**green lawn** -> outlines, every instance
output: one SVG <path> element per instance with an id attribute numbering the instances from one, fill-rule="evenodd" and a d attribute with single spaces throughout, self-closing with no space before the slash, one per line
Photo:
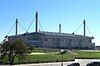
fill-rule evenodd
<path id="1" fill-rule="evenodd" d="M 98 58 L 100 59 L 100 51 L 96 52 L 98 51 L 88 51 L 90 52 L 84 51 L 75 51 L 75 53 L 80 54 L 76 57 L 79 58 L 92 58 L 90 59 L 95 58 L 99 59 Z"/>
<path id="2" fill-rule="evenodd" d="M 58 54 L 38 54 L 36 55 L 28 55 L 26 59 L 24 60 L 23 61 L 23 62 L 28 63 L 37 63 L 50 62 L 60 62 L 62 59 L 62 55 Z M 70 61 L 74 60 L 75 55 L 69 54 L 64 54 L 63 57 L 63 61 Z M 15 61 L 18 63 L 20 62 Z"/>
<path id="3" fill-rule="evenodd" d="M 71 53 L 67 53 L 63 55 L 63 61 L 70 61 L 75 59 L 76 58 L 84 58 L 82 59 L 86 58 L 90 58 L 90 59 L 94 58 L 98 59 L 99 58 L 100 60 L 100 52 L 91 51 L 93 52 L 89 51 L 90 52 L 84 51 L 75 51 Z M 28 59 L 28 62 L 57 62 L 61 61 L 62 56 L 59 54 L 54 54 L 56 53 L 52 54 L 48 54 L 36 55 L 29 55 L 27 58 L 26 63 L 27 61 Z"/>
<path id="4" fill-rule="evenodd" d="M 16 57 L 15 61 L 15 65 L 17 62 L 18 64 L 21 63 L 38 63 L 51 62 L 58 62 L 62 61 L 62 55 L 61 54 L 53 53 L 48 53 L 44 54 L 41 54 L 29 55 L 25 58 L 22 59 L 24 60 L 18 60 Z M 75 51 L 68 53 L 67 53 L 63 55 L 63 61 L 72 61 L 76 58 L 79 58 L 84 59 L 88 58 L 93 59 L 91 58 L 96 59 L 100 59 L 100 51 L 96 52 L 97 51 L 88 51 L 90 52 L 85 51 L 81 51 L 77 50 L 79 51 Z"/>

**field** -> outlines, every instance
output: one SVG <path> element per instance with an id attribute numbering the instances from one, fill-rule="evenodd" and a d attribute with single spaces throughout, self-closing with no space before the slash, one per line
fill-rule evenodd
<path id="1" fill-rule="evenodd" d="M 100 59 L 100 51 L 74 51 L 79 55 L 75 58 L 81 58 L 86 59 L 84 58 L 96 59 Z"/>
<path id="2" fill-rule="evenodd" d="M 31 54 L 26 57 L 27 58 L 22 61 L 15 61 L 15 63 L 43 63 L 47 62 L 45 63 L 52 62 L 58 62 L 62 61 L 62 55 L 58 53 L 53 51 L 54 52 L 50 52 L 43 54 Z M 88 59 L 100 59 L 100 51 L 85 51 L 75 50 L 77 51 L 72 51 L 68 52 L 65 54 L 63 54 L 63 61 L 72 61 L 76 59 L 74 58 Z M 56 51 L 57 51 L 57 50 L 56 49 Z M 42 52 L 43 52 L 43 51 L 42 50 Z M 34 53 L 34 52 L 33 51 L 33 53 Z"/>

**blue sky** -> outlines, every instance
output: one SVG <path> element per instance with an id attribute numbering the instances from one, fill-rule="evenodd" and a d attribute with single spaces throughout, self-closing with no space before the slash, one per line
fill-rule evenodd
<path id="1" fill-rule="evenodd" d="M 92 41 L 96 43 L 96 45 L 100 45 L 99 39 L 100 37 L 100 19 L 100 0 L 0 0 L 0 41 L 2 41 L 4 37 L 5 36 L 6 36 L 9 31 L 14 23 L 17 17 L 21 25 L 23 25 L 23 27 L 27 29 L 29 25 L 32 21 L 34 18 L 35 12 L 38 11 L 39 13 L 39 22 L 40 22 L 42 26 L 42 30 L 45 31 L 58 32 L 59 29 L 58 28 L 59 23 L 63 24 L 62 25 L 62 32 L 67 33 L 71 33 L 77 29 L 77 28 L 81 23 L 82 25 L 83 20 L 85 19 L 87 23 L 87 25 L 92 34 L 92 35 L 87 31 L 86 34 L 88 36 L 93 36 L 96 38 Z M 81 27 L 77 32 L 76 30 L 75 34 L 82 34 L 83 36 L 83 27 Z M 35 24 L 34 22 L 28 31 L 31 32 L 33 32 L 35 27 L 34 24 Z M 24 31 L 19 25 L 18 32 L 19 33 L 25 33 L 25 29 Z M 15 26 L 10 33 L 9 35 L 11 35 L 15 34 L 14 29 L 15 31 Z"/>

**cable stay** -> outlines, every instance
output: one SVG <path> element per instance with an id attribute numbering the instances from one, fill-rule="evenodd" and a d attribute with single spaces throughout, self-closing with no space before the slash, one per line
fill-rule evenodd
<path id="1" fill-rule="evenodd" d="M 27 31 L 19 22 L 19 26 L 21 26 L 21 28 L 27 32 Z"/>
<path id="2" fill-rule="evenodd" d="M 41 31 L 42 30 L 43 31 L 43 29 L 40 20 L 39 21 L 40 28 L 39 31 Z M 41 29 L 41 30 L 40 29 Z"/>
<path id="3" fill-rule="evenodd" d="M 28 27 L 26 31 L 27 34 L 29 29 L 33 23 L 35 19 L 35 16 L 34 18 Z"/>
<path id="4" fill-rule="evenodd" d="M 82 24 L 72 33 L 73 34 L 80 29 L 78 28 L 81 28 Z"/>
<path id="5" fill-rule="evenodd" d="M 85 35 L 86 32 L 85 31 L 85 26 L 87 30 L 92 37 L 94 40 L 94 38 L 88 27 L 85 22 L 85 19 L 82 24 L 71 34 L 74 34 L 78 29 L 79 31 L 79 29 L 83 24 L 84 28 L 84 37 Z"/>
<path id="6" fill-rule="evenodd" d="M 7 38 L 10 33 L 14 27 L 15 26 L 15 22 L 14 24 L 11 28 L 7 34 L 4 38 Z"/>
<path id="7" fill-rule="evenodd" d="M 10 33 L 15 26 L 16 23 L 14 23 L 14 24 L 11 28 L 7 35 L 4 37 L 7 38 Z M 20 27 L 26 31 L 27 31 L 19 22 L 18 22 L 19 26 L 22 26 Z"/>
<path id="8" fill-rule="evenodd" d="M 87 25 L 86 26 L 87 30 L 92 37 L 94 39 L 93 35 L 89 29 Z"/>
<path id="9" fill-rule="evenodd" d="M 27 34 L 28 32 L 28 31 L 35 20 L 37 21 L 36 23 L 36 32 L 38 29 L 38 25 L 37 27 L 38 23 L 37 22 L 39 22 L 39 23 L 41 30 L 43 30 L 41 25 L 40 20 L 38 20 L 38 12 L 36 12 L 36 14 L 34 18 L 30 24 L 27 29 Z M 40 29 L 39 28 L 39 30 L 40 30 Z"/>
<path id="10" fill-rule="evenodd" d="M 38 12 L 36 12 L 36 14 L 34 18 L 26 30 L 21 23 L 18 22 L 18 19 L 16 19 L 16 21 L 15 21 L 14 25 L 11 28 L 7 35 L 5 36 L 6 39 L 8 38 L 8 36 L 13 28 L 14 28 L 14 26 L 16 27 L 16 30 L 15 30 L 15 35 L 17 35 L 17 31 L 18 31 L 18 25 L 21 26 L 22 29 L 24 29 L 26 31 L 26 33 L 24 33 L 24 36 L 25 34 L 28 34 L 28 31 L 34 21 L 36 19 L 36 24 L 37 24 L 36 27 L 38 29 L 38 26 L 37 26 L 38 25 Z M 39 20 L 40 28 L 43 30 L 40 21 Z M 16 25 L 16 26 L 15 25 Z M 36 31 L 37 31 L 37 30 Z M 29 36 L 30 37 L 30 36 Z"/>
<path id="11" fill-rule="evenodd" d="M 29 33 L 28 31 L 35 20 L 35 16 L 33 19 L 26 30 L 26 33 L 23 34 L 24 36 Z M 27 37 L 32 37 L 30 35 Z"/>

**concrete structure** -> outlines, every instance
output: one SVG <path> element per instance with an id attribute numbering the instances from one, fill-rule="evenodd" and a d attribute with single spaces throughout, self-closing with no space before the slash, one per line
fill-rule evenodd
<path id="1" fill-rule="evenodd" d="M 84 24 L 83 28 L 84 26 L 84 35 L 77 35 L 73 33 L 71 34 L 65 33 L 61 33 L 61 24 L 59 24 L 59 32 L 58 33 L 56 32 L 46 32 L 40 31 L 42 32 L 38 31 L 38 12 L 36 12 L 35 19 L 36 17 L 35 25 L 36 23 L 35 28 L 35 32 L 31 33 L 28 33 L 17 35 L 17 30 L 18 26 L 17 23 L 18 25 L 18 19 L 16 19 L 16 29 L 15 33 L 16 33 L 15 35 L 11 36 L 8 37 L 8 41 L 16 40 L 17 39 L 21 39 L 28 45 L 32 45 L 37 47 L 46 48 L 53 48 L 68 49 L 94 49 L 95 48 L 95 44 L 93 43 L 92 42 L 93 37 L 90 37 L 86 36 L 85 31 L 86 33 L 85 28 L 86 23 L 84 19 L 83 25 Z"/>
<path id="2" fill-rule="evenodd" d="M 71 34 L 65 33 L 50 32 L 35 32 L 31 33 L 28 33 L 22 34 L 15 36 L 17 35 L 11 36 L 9 36 L 8 39 L 9 41 L 18 39 L 22 39 L 26 44 L 31 45 L 38 47 L 45 48 L 55 48 L 70 49 L 94 49 L 95 45 L 96 44 L 92 43 L 92 41 L 93 37 L 90 37 L 82 35 Z"/>
<path id="3" fill-rule="evenodd" d="M 100 50 L 100 46 L 95 46 L 95 50 Z"/>

